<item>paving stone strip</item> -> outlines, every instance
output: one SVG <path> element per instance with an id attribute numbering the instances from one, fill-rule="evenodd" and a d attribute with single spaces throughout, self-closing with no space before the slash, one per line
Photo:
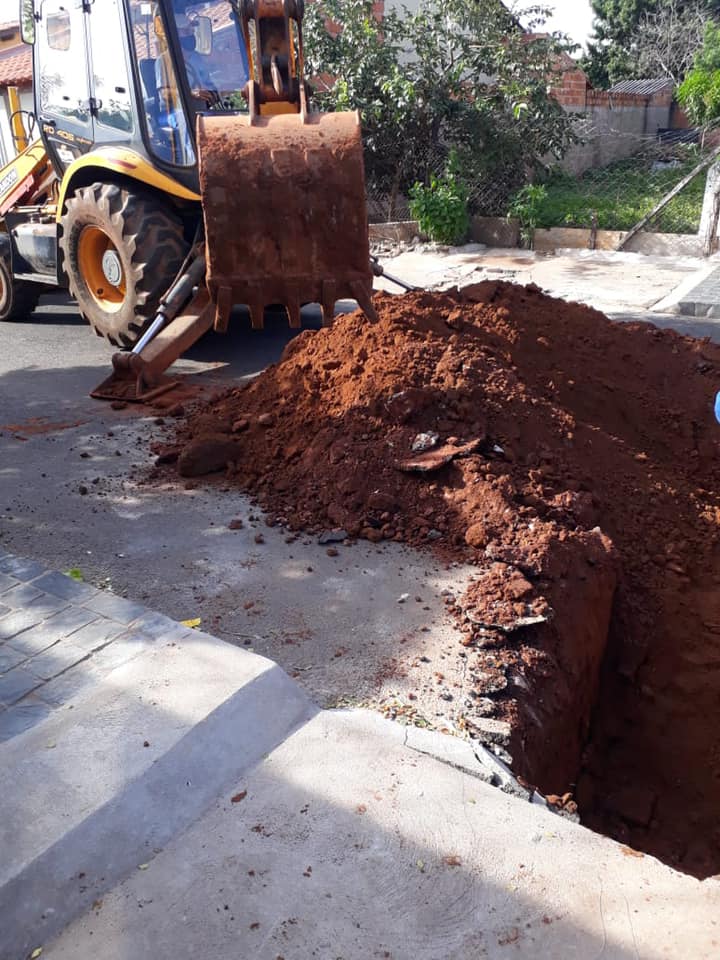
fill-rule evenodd
<path id="1" fill-rule="evenodd" d="M 718 267 L 709 274 L 695 287 L 683 296 L 679 304 L 679 308 L 682 314 L 698 317 L 720 318 L 720 267 Z"/>
<path id="2" fill-rule="evenodd" d="M 194 632 L 148 608 L 13 555 L 0 551 L 0 743 L 26 731 L 49 716 L 52 711 L 88 692 L 113 670 L 131 660 L 162 638 L 180 641 Z M 547 805 L 539 792 L 521 787 L 508 767 L 485 747 L 407 727 L 406 745 L 421 752 L 430 752 L 441 761 L 463 769 L 524 800 Z"/>
<path id="3" fill-rule="evenodd" d="M 111 671 L 141 653 L 150 645 L 171 632 L 177 639 L 179 626 L 176 622 L 143 606 L 46 568 L 42 564 L 13 555 L 0 548 L 0 743 L 20 734 L 45 718 L 55 709 L 81 694 Z"/>

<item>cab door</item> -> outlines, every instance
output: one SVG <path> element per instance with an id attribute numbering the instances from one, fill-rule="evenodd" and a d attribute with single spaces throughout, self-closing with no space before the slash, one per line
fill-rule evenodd
<path id="1" fill-rule="evenodd" d="M 36 28 L 35 57 L 35 91 L 36 113 L 48 152 L 57 171 L 61 172 L 79 156 L 89 150 L 93 143 L 93 120 L 91 110 L 88 45 L 85 5 L 74 0 L 43 0 L 39 9 L 39 21 Z"/>
<path id="2" fill-rule="evenodd" d="M 131 144 L 134 139 L 136 123 L 130 65 L 128 59 L 124 14 L 121 0 L 86 0 L 85 5 L 89 12 L 86 16 L 90 54 L 89 60 L 91 85 L 91 110 L 93 122 L 93 140 L 96 145 L 109 144 Z"/>

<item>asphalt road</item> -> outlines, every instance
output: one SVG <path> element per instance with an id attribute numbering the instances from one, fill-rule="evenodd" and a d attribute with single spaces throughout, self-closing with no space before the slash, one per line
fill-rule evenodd
<path id="1" fill-rule="evenodd" d="M 321 704 L 402 699 L 412 691 L 421 714 L 446 726 L 461 719 L 465 697 L 464 662 L 457 657 L 457 638 L 439 594 L 443 588 L 462 589 L 468 571 L 437 569 L 430 557 L 391 544 L 342 546 L 336 559 L 310 538 L 287 545 L 283 531 L 267 528 L 246 497 L 234 490 L 211 485 L 187 491 L 179 481 L 149 488 L 138 481 L 154 459 L 149 445 L 168 431 L 147 408 L 116 410 L 89 397 L 90 390 L 109 374 L 113 348 L 91 332 L 66 297 L 48 296 L 27 323 L 0 323 L 0 545 L 60 570 L 78 567 L 88 581 L 140 601 L 176 619 L 201 617 L 204 629 L 237 644 L 251 647 L 282 664 Z M 283 313 L 268 314 L 264 331 L 252 331 L 246 313 L 236 311 L 227 336 L 208 334 L 175 368 L 211 389 L 250 377 L 277 359 L 292 336 Z M 620 319 L 648 319 L 701 335 L 714 334 L 716 326 L 661 315 L 625 314 Z M 319 327 L 319 311 L 309 308 L 303 313 L 306 327 Z M 397 604 L 398 596 L 421 596 L 423 603 Z M 230 531 L 227 524 L 237 516 L 244 520 L 243 530 Z M 433 679 L 442 659 L 443 688 Z M 264 532 L 264 545 L 254 543 L 257 530 Z"/>
<path id="2" fill-rule="evenodd" d="M 149 443 L 165 437 L 168 427 L 146 408 L 129 407 L 119 412 L 87 395 L 110 371 L 111 346 L 93 335 L 67 300 L 54 295 L 24 324 L 0 323 L 0 545 L 63 571 L 78 567 L 87 581 L 140 601 L 175 619 L 201 618 L 204 630 L 267 655 L 285 667 L 321 703 L 376 701 L 415 690 L 420 711 L 452 724 L 460 694 L 450 703 L 432 675 L 442 657 L 448 688 L 460 683 L 465 668 L 439 592 L 465 584 L 464 571 L 437 569 L 429 557 L 392 544 L 340 546 L 337 559 L 312 539 L 287 544 L 283 530 L 269 529 L 246 497 L 234 490 L 211 485 L 187 491 L 179 481 L 149 488 L 137 480 L 154 461 Z M 292 335 L 283 314 L 267 315 L 265 331 L 251 331 L 248 317 L 238 310 L 226 336 L 209 334 L 176 367 L 211 388 L 249 377 L 277 359 Z M 306 327 L 320 326 L 319 310 L 304 310 Z M 399 596 L 422 596 L 423 603 L 397 604 Z M 228 530 L 229 521 L 242 517 L 244 529 Z M 260 530 L 266 542 L 254 543 Z"/>
<path id="3" fill-rule="evenodd" d="M 45 416 L 44 407 L 53 415 L 60 409 L 64 414 L 73 409 L 97 416 L 98 402 L 88 400 L 89 391 L 110 372 L 110 361 L 115 348 L 102 338 L 95 336 L 68 296 L 58 293 L 45 296 L 35 313 L 25 322 L 0 324 L 0 421 L 5 422 L 32 408 L 34 416 Z M 267 312 L 265 330 L 252 331 L 246 310 L 234 310 L 228 333 L 224 335 L 209 332 L 173 369 L 184 374 L 213 374 L 209 379 L 226 382 L 255 374 L 279 358 L 283 348 L 297 332 L 289 329 L 283 311 Z M 318 308 L 308 307 L 303 310 L 303 323 L 307 329 L 318 329 L 321 320 Z"/>

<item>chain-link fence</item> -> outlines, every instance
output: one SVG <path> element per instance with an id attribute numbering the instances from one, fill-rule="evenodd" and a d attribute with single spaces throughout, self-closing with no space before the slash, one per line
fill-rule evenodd
<path id="1" fill-rule="evenodd" d="M 586 125 L 578 131 L 585 144 L 599 144 L 590 160 L 586 157 L 582 166 L 592 165 L 575 174 L 555 164 L 543 175 L 531 177 L 516 164 L 500 165 L 482 175 L 475 171 L 468 183 L 470 212 L 474 215 L 504 217 L 526 210 L 528 222 L 537 227 L 573 227 L 628 231 L 651 212 L 668 193 L 688 176 L 715 147 L 718 137 L 713 135 L 703 137 L 693 130 L 667 131 L 653 137 L 611 132 L 601 136 Z M 644 230 L 662 233 L 698 234 L 707 172 L 706 166 L 687 182 L 673 199 L 648 222 Z M 406 189 L 381 187 L 368 181 L 368 211 L 371 222 L 412 219 Z M 447 165 L 447 153 L 436 147 L 412 157 L 417 180 L 428 182 L 431 172 L 441 176 Z M 518 200 L 518 193 L 531 182 L 534 189 Z M 404 181 L 411 184 L 413 171 L 405 171 Z"/>
<path id="2" fill-rule="evenodd" d="M 536 205 L 536 225 L 540 227 L 579 227 L 621 231 L 629 230 L 655 209 L 671 190 L 686 181 L 675 197 L 646 224 L 645 230 L 663 233 L 698 234 L 707 172 L 705 167 L 694 176 L 690 176 L 709 152 L 709 146 L 703 144 L 695 133 L 688 131 L 671 131 L 656 137 L 621 137 L 615 134 L 615 147 L 623 156 L 606 164 L 588 169 L 578 176 L 556 169 L 541 185 L 541 196 Z"/>
<path id="3" fill-rule="evenodd" d="M 395 184 L 377 183 L 368 176 L 367 187 L 368 216 L 371 223 L 412 219 L 409 204 L 408 187 L 414 182 L 428 183 L 432 174 L 440 177 L 446 172 L 450 150 L 440 145 L 417 150 L 406 161 L 402 175 L 398 175 Z M 508 212 L 511 200 L 526 181 L 526 173 L 514 163 L 499 164 L 486 171 L 478 170 L 476 165 L 472 171 L 463 169 L 461 164 L 460 173 L 468 192 L 468 204 L 470 213 L 488 216 L 505 216 Z"/>

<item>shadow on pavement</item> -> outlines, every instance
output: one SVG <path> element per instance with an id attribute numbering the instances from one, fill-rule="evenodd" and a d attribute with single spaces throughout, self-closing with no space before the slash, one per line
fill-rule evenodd
<path id="1" fill-rule="evenodd" d="M 321 317 L 319 309 L 313 305 L 302 309 L 302 330 L 294 330 L 289 327 L 285 311 L 280 308 L 266 310 L 264 330 L 252 330 L 248 310 L 244 307 L 234 308 L 227 333 L 221 334 L 211 330 L 184 355 L 183 361 L 227 365 L 223 375 L 242 377 L 257 372 L 269 364 L 277 361 L 286 345 L 303 330 L 318 330 L 321 326 Z"/>

